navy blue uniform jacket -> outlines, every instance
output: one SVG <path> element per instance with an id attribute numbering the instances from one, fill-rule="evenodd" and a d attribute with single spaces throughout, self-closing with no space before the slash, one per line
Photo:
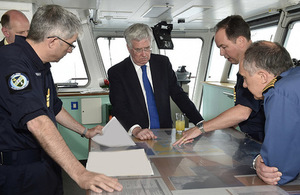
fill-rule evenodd
<path id="1" fill-rule="evenodd" d="M 1 81 L 0 90 L 0 144 L 0 151 L 10 151 L 32 149 L 42 148 L 35 138 L 28 130 L 26 124 L 29 121 L 41 115 L 46 115 L 56 124 L 55 116 L 59 113 L 62 108 L 62 102 L 57 96 L 57 95 L 50 70 L 50 63 L 43 64 L 43 63 L 34 51 L 30 45 L 26 42 L 24 37 L 16 36 L 15 43 L 1 48 L 0 53 L 1 60 L 0 65 L 0 76 Z"/>
<path id="2" fill-rule="evenodd" d="M 108 70 L 108 74 L 110 85 L 110 93 L 109 95 L 112 106 L 113 115 L 117 118 L 127 131 L 134 125 L 137 124 L 144 128 L 149 128 L 149 123 L 146 105 L 141 86 L 135 69 L 130 58 L 130 56 Z M 177 79 L 169 59 L 165 56 L 155 54 L 151 54 L 150 65 L 155 99 L 159 116 L 160 124 L 160 128 L 172 128 L 172 122 L 170 104 L 170 96 L 184 114 L 185 113 L 191 122 L 195 124 L 203 119 L 193 103 L 192 102 L 187 95 L 177 83 Z"/>

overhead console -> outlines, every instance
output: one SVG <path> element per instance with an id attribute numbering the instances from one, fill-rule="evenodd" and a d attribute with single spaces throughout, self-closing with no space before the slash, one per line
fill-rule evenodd
<path id="1" fill-rule="evenodd" d="M 173 49 L 173 43 L 171 39 L 171 32 L 173 28 L 173 24 L 167 24 L 167 22 L 165 21 L 163 21 L 157 24 L 153 27 L 152 28 L 155 40 L 159 49 Z"/>

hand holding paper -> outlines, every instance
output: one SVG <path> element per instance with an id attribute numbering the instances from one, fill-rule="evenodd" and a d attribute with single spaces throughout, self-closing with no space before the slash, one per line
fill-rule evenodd
<path id="1" fill-rule="evenodd" d="M 92 140 L 101 145 L 109 147 L 117 147 L 128 146 L 132 146 L 136 145 L 132 140 L 130 136 L 129 136 L 127 132 L 117 119 L 118 118 L 113 117 L 104 127 L 102 130 L 103 134 L 101 135 L 97 135 L 92 138 Z"/>

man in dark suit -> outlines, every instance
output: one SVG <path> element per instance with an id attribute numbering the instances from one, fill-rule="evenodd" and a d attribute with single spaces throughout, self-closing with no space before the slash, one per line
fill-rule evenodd
<path id="1" fill-rule="evenodd" d="M 196 124 L 203 120 L 202 117 L 187 95 L 177 83 L 177 79 L 169 59 L 165 56 L 155 54 L 151 54 L 151 45 L 153 38 L 152 30 L 146 24 L 134 24 L 125 30 L 125 38 L 130 56 L 108 70 L 108 74 L 110 85 L 110 95 L 109 95 L 112 106 L 112 110 L 113 114 L 130 134 L 142 140 L 151 139 L 155 139 L 156 137 L 150 129 L 152 128 L 151 122 L 153 122 L 148 112 L 149 101 L 146 96 L 147 96 L 144 85 L 142 75 L 142 66 L 146 65 L 146 72 L 152 87 L 159 120 L 159 124 L 158 128 L 172 128 L 172 122 L 170 104 L 170 96 L 181 110 L 188 117 L 190 121 Z"/>
<path id="2" fill-rule="evenodd" d="M 15 38 L 15 35 L 18 35 L 26 37 L 28 33 L 29 29 L 30 26 L 29 21 L 25 15 L 21 12 L 17 10 L 10 10 L 3 14 L 1 18 L 2 32 L 5 37 L 0 43 L 0 47 L 2 47 L 4 45 L 10 44 L 14 42 Z"/>

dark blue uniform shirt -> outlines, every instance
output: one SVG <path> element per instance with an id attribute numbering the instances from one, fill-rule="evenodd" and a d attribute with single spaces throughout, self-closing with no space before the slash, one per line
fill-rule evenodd
<path id="1" fill-rule="evenodd" d="M 24 37 L 20 37 L 16 36 L 15 43 L 0 48 L 0 77 L 1 81 L 0 90 L 0 144 L 1 160 L 4 164 L 0 166 L 0 194 L 6 195 L 15 194 L 31 195 L 32 194 L 57 195 L 63 194 L 61 171 L 60 167 L 47 155 L 33 135 L 28 129 L 26 123 L 35 118 L 42 115 L 46 115 L 56 124 L 55 116 L 62 110 L 62 102 L 58 98 L 51 74 L 49 63 L 43 63 L 30 45 L 26 42 Z"/>
<path id="2" fill-rule="evenodd" d="M 263 101 L 261 100 L 255 100 L 253 95 L 248 89 L 243 87 L 244 78 L 238 73 L 237 76 L 237 80 L 235 88 L 235 105 L 239 104 L 248 107 L 252 109 L 252 111 L 248 119 L 249 120 L 244 121 L 240 123 L 239 124 L 240 129 L 251 137 L 257 140 L 262 141 L 263 141 L 264 137 L 264 130 L 265 118 L 263 106 Z"/>
<path id="3" fill-rule="evenodd" d="M 0 90 L 0 151 L 10 151 L 36 148 L 40 148 L 39 144 L 33 136 L 28 130 L 26 124 L 30 120 L 42 115 L 47 115 L 56 125 L 55 115 L 59 113 L 62 107 L 62 102 L 57 96 L 56 90 L 53 81 L 50 70 L 50 63 L 43 64 L 43 63 L 30 45 L 26 42 L 24 38 L 16 36 L 15 43 L 4 47 L 0 48 L 0 77 L 1 81 Z"/>

